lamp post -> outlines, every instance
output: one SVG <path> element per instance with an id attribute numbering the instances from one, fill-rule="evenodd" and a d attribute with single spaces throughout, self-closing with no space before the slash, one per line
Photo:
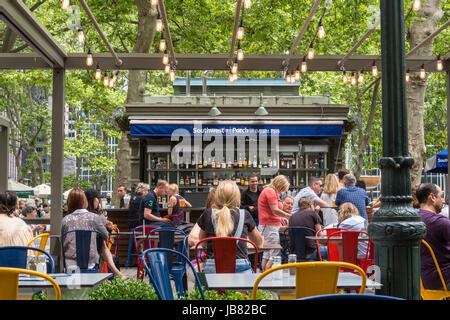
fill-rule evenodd
<path id="1" fill-rule="evenodd" d="M 425 226 L 411 205 L 412 200 L 411 191 L 410 170 L 415 160 L 408 156 L 408 139 L 405 76 L 403 0 L 380 0 L 381 24 L 382 88 L 383 140 L 383 155 L 379 162 L 382 176 L 381 187 L 381 198 L 382 206 L 373 216 L 372 220 L 368 227 L 368 233 L 375 245 L 375 264 L 380 267 L 380 280 L 383 286 L 378 293 L 414 300 L 420 300 L 420 242 L 426 232 Z"/>

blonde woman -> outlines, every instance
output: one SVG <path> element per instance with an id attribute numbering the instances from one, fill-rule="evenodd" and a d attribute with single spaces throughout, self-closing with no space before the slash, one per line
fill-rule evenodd
<path id="1" fill-rule="evenodd" d="M 215 193 L 215 208 L 206 209 L 197 221 L 188 238 L 190 246 L 194 246 L 199 240 L 209 237 L 224 237 L 229 236 L 234 237 L 247 238 L 254 242 L 259 248 L 262 245 L 263 241 L 261 236 L 250 213 L 243 209 L 239 209 L 241 196 L 239 188 L 234 181 L 228 180 L 223 180 L 217 187 Z M 252 272 L 251 265 L 248 259 L 247 242 L 239 241 L 237 245 L 236 272 Z M 207 259 L 203 271 L 206 273 L 215 273 L 215 269 L 212 246 L 208 241 L 206 251 Z M 198 235 L 193 232 L 198 229 Z"/>
<path id="2" fill-rule="evenodd" d="M 287 212 L 283 211 L 283 205 L 280 199 L 280 194 L 289 190 L 289 181 L 284 175 L 277 175 L 272 181 L 272 182 L 264 187 L 258 199 L 258 212 L 259 224 L 258 228 L 264 239 L 265 243 L 272 244 L 280 244 L 279 231 L 281 224 L 281 218 L 289 219 L 291 215 Z M 264 251 L 261 267 L 263 272 L 272 266 L 274 256 L 280 255 L 280 250 L 274 249 L 275 250 Z"/>
<path id="3" fill-rule="evenodd" d="M 346 202 L 341 205 L 339 209 L 339 222 L 337 225 L 338 228 L 342 228 L 350 230 L 363 231 L 367 230 L 367 220 L 360 216 L 357 208 L 350 202 Z M 359 241 L 358 246 L 358 259 L 362 259 L 365 258 L 367 247 L 367 241 Z"/>
<path id="4" fill-rule="evenodd" d="M 328 174 L 325 179 L 325 182 L 322 194 L 320 198 L 328 204 L 328 208 L 322 208 L 323 218 L 323 225 L 325 226 L 338 223 L 338 214 L 336 209 L 331 208 L 335 206 L 334 201 L 335 201 L 337 192 L 340 188 L 338 177 L 334 174 Z"/>
<path id="5" fill-rule="evenodd" d="M 170 184 L 168 194 L 169 195 L 168 212 L 167 218 L 171 219 L 172 225 L 176 227 L 182 223 L 185 219 L 185 215 L 183 207 L 193 207 L 190 203 L 179 194 L 179 189 L 177 184 Z M 184 202 L 184 205 L 181 203 Z"/>

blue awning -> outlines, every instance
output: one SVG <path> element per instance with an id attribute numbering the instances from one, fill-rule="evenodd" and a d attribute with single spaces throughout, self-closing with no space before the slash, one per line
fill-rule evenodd
<path id="1" fill-rule="evenodd" d="M 249 125 L 229 125 L 205 124 L 198 126 L 191 124 L 135 124 L 131 123 L 131 136 L 164 137 L 175 135 L 182 136 L 208 135 L 212 136 L 217 135 L 227 136 L 228 135 L 234 136 L 265 135 L 270 136 L 277 135 L 281 137 L 338 137 L 342 136 L 342 124 L 314 124 L 288 125 L 290 124 L 282 125 L 259 125 L 255 124 Z"/>

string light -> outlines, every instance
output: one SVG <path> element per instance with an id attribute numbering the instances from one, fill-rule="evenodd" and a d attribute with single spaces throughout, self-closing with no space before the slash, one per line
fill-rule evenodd
<path id="1" fill-rule="evenodd" d="M 78 31 L 77 39 L 79 43 L 83 44 L 84 42 L 85 44 L 85 38 L 82 28 L 79 28 Z"/>
<path id="2" fill-rule="evenodd" d="M 410 69 L 407 69 L 407 71 L 405 75 L 405 81 L 408 82 L 410 81 Z"/>
<path id="3" fill-rule="evenodd" d="M 441 57 L 439 54 L 437 57 L 437 62 L 436 67 L 438 71 L 442 71 L 443 69 L 443 63 L 441 59 Z"/>
<path id="4" fill-rule="evenodd" d="M 242 61 L 244 58 L 243 50 L 242 49 L 240 43 L 240 41 L 238 41 L 237 59 L 238 61 Z"/>
<path id="5" fill-rule="evenodd" d="M 100 80 L 101 78 L 101 70 L 98 64 L 97 65 L 95 73 L 95 78 L 96 80 Z"/>
<path id="6" fill-rule="evenodd" d="M 287 83 L 291 83 L 291 77 L 290 73 L 286 72 L 286 77 L 285 78 Z"/>
<path id="7" fill-rule="evenodd" d="M 104 75 L 103 84 L 106 88 L 108 86 L 109 82 L 108 76 L 106 72 L 104 72 Z"/>
<path id="8" fill-rule="evenodd" d="M 310 60 L 314 59 L 314 55 L 313 40 L 310 44 L 307 55 L 308 59 Z"/>
<path id="9" fill-rule="evenodd" d="M 90 47 L 88 50 L 86 61 L 87 66 L 92 66 L 94 62 L 92 53 Z"/>
<path id="10" fill-rule="evenodd" d="M 343 72 L 343 83 L 346 84 L 348 83 L 348 77 L 345 70 Z"/>
<path id="11" fill-rule="evenodd" d="M 163 28 L 163 26 L 160 14 L 159 15 L 159 11 L 157 16 L 156 23 L 156 30 L 157 32 L 161 32 Z"/>
<path id="12" fill-rule="evenodd" d="M 244 36 L 244 32 L 243 21 L 241 18 L 241 21 L 239 27 L 237 31 L 237 38 L 238 40 L 242 40 Z"/>
<path id="13" fill-rule="evenodd" d="M 115 71 L 117 72 L 113 75 L 112 80 L 113 78 L 113 83 L 115 84 L 117 80 L 119 75 L 119 71 Z"/>
<path id="14" fill-rule="evenodd" d="M 318 36 L 321 40 L 322 39 L 325 37 L 325 32 L 324 28 L 322 24 L 322 18 L 319 22 L 318 31 Z"/>
<path id="15" fill-rule="evenodd" d="M 237 73 L 233 73 L 233 82 L 237 80 L 238 78 L 238 73 L 236 72 Z"/>
<path id="16" fill-rule="evenodd" d="M 294 77 L 296 81 L 299 81 L 301 77 L 301 74 L 298 66 L 297 69 L 296 69 Z"/>
<path id="17" fill-rule="evenodd" d="M 67 10 L 69 8 L 70 4 L 70 0 L 62 0 L 61 6 L 63 10 Z"/>
<path id="18" fill-rule="evenodd" d="M 358 83 L 363 83 L 364 81 L 364 75 L 362 69 L 358 77 Z"/>
<path id="19" fill-rule="evenodd" d="M 378 71 L 377 67 L 375 63 L 375 61 L 373 61 L 372 68 L 372 73 L 373 77 L 376 77 L 378 75 Z"/>
<path id="20" fill-rule="evenodd" d="M 169 74 L 170 78 L 170 81 L 173 82 L 174 82 L 176 77 L 175 76 L 175 72 L 172 68 L 170 71 L 170 76 Z"/>
<path id="21" fill-rule="evenodd" d="M 419 74 L 420 79 L 425 79 L 426 75 L 425 69 L 424 68 L 424 64 L 422 64 Z"/>
<path id="22" fill-rule="evenodd" d="M 167 50 L 164 50 L 164 53 L 162 61 L 163 64 L 166 65 L 169 63 L 169 59 L 168 55 Z"/>
<path id="23" fill-rule="evenodd" d="M 421 6 L 421 1 L 419 0 L 414 0 L 413 5 L 413 10 L 417 11 L 420 10 Z"/>
<path id="24" fill-rule="evenodd" d="M 164 51 L 166 48 L 166 43 L 164 38 L 164 34 L 162 32 L 161 37 L 161 38 L 159 46 L 160 51 Z"/>
<path id="25" fill-rule="evenodd" d="M 301 65 L 301 72 L 305 73 L 306 71 L 307 73 L 307 65 L 306 58 L 304 57 L 302 62 Z"/>
<path id="26" fill-rule="evenodd" d="M 354 72 L 352 72 L 351 79 L 351 83 L 353 86 L 357 84 L 357 82 Z"/>
<path id="27" fill-rule="evenodd" d="M 168 64 L 166 64 L 164 70 L 165 73 L 169 73 L 171 69 L 170 65 Z"/>
<path id="28" fill-rule="evenodd" d="M 228 79 L 229 82 L 231 83 L 235 82 L 234 81 L 233 73 L 229 72 Z"/>
<path id="29" fill-rule="evenodd" d="M 252 5 L 252 1 L 250 0 L 244 0 L 244 8 L 248 9 L 251 8 Z"/>
<path id="30" fill-rule="evenodd" d="M 110 76 L 108 85 L 110 88 L 114 87 L 115 81 L 113 79 L 114 75 L 112 73 L 111 76 Z"/>
<path id="31" fill-rule="evenodd" d="M 158 5 L 158 0 L 151 0 L 151 5 L 154 6 Z"/>
<path id="32" fill-rule="evenodd" d="M 231 69 L 231 73 L 236 74 L 238 71 L 238 63 L 235 61 L 232 66 Z"/>

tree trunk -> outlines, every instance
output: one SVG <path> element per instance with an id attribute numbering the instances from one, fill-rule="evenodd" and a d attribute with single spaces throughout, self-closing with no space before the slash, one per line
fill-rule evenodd
<path id="1" fill-rule="evenodd" d="M 152 45 L 155 33 L 155 25 L 157 12 L 155 8 L 152 8 L 148 0 L 134 0 L 138 10 L 138 32 L 136 42 L 133 49 L 133 53 L 148 53 Z M 129 181 L 130 175 L 130 147 L 126 132 L 123 132 L 119 142 L 116 155 L 117 159 L 115 174 L 114 184 L 111 203 L 114 207 L 119 207 L 119 200 L 117 196 L 117 187 L 122 184 L 129 189 L 132 188 Z M 137 70 L 129 70 L 129 82 L 127 96 L 127 103 L 138 102 L 143 102 L 144 98 L 147 71 Z"/>
<path id="2" fill-rule="evenodd" d="M 424 133 L 424 102 L 426 86 L 426 79 L 420 79 L 418 72 L 411 72 L 410 81 L 406 87 L 406 91 L 408 114 L 408 139 L 409 155 L 414 158 L 414 164 L 411 170 L 411 184 L 412 188 L 417 188 L 421 182 L 421 177 L 423 165 L 423 158 L 426 152 Z M 440 4 L 441 0 L 430 0 L 426 1 L 422 1 L 422 7 L 418 12 L 411 27 L 408 30 L 407 38 L 411 49 L 415 47 L 436 30 L 437 25 L 443 15 Z M 415 55 L 426 56 L 431 56 L 433 52 L 433 39 L 416 51 Z"/>

